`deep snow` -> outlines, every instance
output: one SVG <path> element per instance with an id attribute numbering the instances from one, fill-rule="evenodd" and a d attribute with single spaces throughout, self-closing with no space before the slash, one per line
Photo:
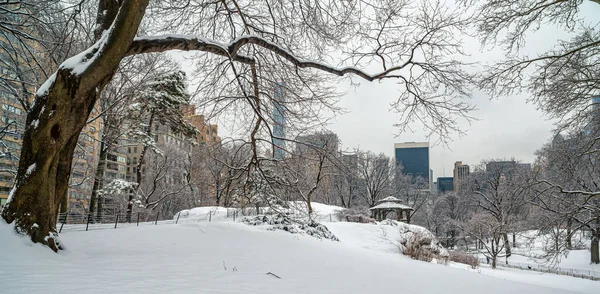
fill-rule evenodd
<path id="1" fill-rule="evenodd" d="M 460 269 L 462 265 L 447 266 L 416 261 L 399 254 L 395 242 L 399 236 L 397 230 L 389 226 L 349 223 L 326 223 L 342 242 L 336 242 L 280 231 L 267 231 L 263 226 L 255 227 L 218 217 L 209 222 L 189 219 L 178 224 L 148 225 L 86 231 L 66 231 L 60 237 L 68 250 L 55 254 L 40 245 L 30 244 L 27 240 L 14 234 L 9 225 L 0 222 L 0 293 L 30 293 L 34 292 L 55 293 L 398 293 L 499 293 L 599 293 L 600 282 L 534 272 L 482 269 L 481 273 Z M 270 271 L 282 279 L 266 274 Z"/>

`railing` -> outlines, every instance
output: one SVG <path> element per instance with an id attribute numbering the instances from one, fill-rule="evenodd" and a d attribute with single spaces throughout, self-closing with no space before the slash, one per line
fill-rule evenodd
<path id="1" fill-rule="evenodd" d="M 259 212 L 254 208 L 227 208 L 225 212 L 222 211 L 212 210 L 203 216 L 197 216 L 192 219 L 187 219 L 185 216 L 180 219 L 180 212 L 172 218 L 167 219 L 158 212 L 134 212 L 129 215 L 125 212 L 114 214 L 105 214 L 100 217 L 94 215 L 90 215 L 71 213 L 62 213 L 58 215 L 57 225 L 59 232 L 68 231 L 85 231 L 97 229 L 104 229 L 145 225 L 172 224 L 182 222 L 211 222 L 216 217 L 224 217 L 233 221 L 245 216 L 253 216 L 258 214 L 273 213 L 267 209 L 263 209 Z M 313 214 L 312 219 L 318 222 L 339 222 L 337 216 L 333 214 Z M 296 217 L 307 217 L 307 214 L 297 213 L 290 213 Z"/>
<path id="2" fill-rule="evenodd" d="M 514 262 L 508 261 L 508 262 L 497 259 L 497 267 L 503 267 L 514 268 L 524 270 L 528 270 L 540 272 L 550 273 L 569 276 L 584 278 L 594 280 L 600 280 L 600 271 L 597 271 L 589 269 L 577 269 L 573 268 L 553 267 L 540 264 L 532 263 L 534 264 Z M 487 260 L 484 258 L 480 258 L 480 263 L 487 263 Z"/>
<path id="3" fill-rule="evenodd" d="M 102 229 L 115 228 L 127 226 L 154 225 L 163 224 L 169 224 L 176 223 L 176 221 L 169 219 L 160 219 L 160 213 L 154 213 L 136 212 L 129 214 L 125 213 L 121 213 L 104 215 L 100 217 L 92 215 L 62 213 L 58 215 L 57 225 L 59 232 L 66 231 L 87 231 L 93 229 Z"/>

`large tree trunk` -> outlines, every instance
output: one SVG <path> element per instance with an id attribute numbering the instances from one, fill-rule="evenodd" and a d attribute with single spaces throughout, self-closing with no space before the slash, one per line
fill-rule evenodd
<path id="1" fill-rule="evenodd" d="M 60 203 L 59 216 L 60 214 L 59 221 L 59 222 L 64 223 L 66 223 L 67 219 L 69 201 L 68 200 L 68 194 L 67 196 L 62 198 Z"/>
<path id="2" fill-rule="evenodd" d="M 510 257 L 511 255 L 511 247 L 509 238 L 507 233 L 503 233 L 502 236 L 504 243 L 506 255 L 506 257 Z"/>
<path id="3" fill-rule="evenodd" d="M 29 236 L 33 242 L 45 244 L 55 251 L 61 249 L 56 228 L 56 223 L 60 202 L 67 194 L 72 161 L 79 134 L 105 85 L 109 82 L 123 57 L 127 54 L 145 11 L 148 0 L 113 1 L 108 0 L 101 0 L 99 4 L 96 38 L 105 40 L 95 44 L 82 55 L 77 55 L 65 62 L 36 95 L 34 104 L 27 116 L 27 125 L 24 135 L 17 177 L 10 199 L 2 212 L 2 216 L 7 223 L 14 223 L 15 231 Z"/>
<path id="4" fill-rule="evenodd" d="M 140 155 L 136 172 L 136 182 L 137 184 L 132 193 L 130 193 L 128 200 L 126 215 L 126 221 L 130 223 L 132 214 L 133 206 L 133 198 L 137 195 L 142 183 L 142 170 L 144 163 L 145 157 L 147 153 L 149 147 L 148 145 L 144 145 Z M 154 112 L 152 112 L 149 119 L 148 128 L 146 131 L 146 134 L 149 138 L 152 134 L 152 130 L 154 119 Z M 146 205 L 148 201 L 146 198 Z"/>
<path id="5" fill-rule="evenodd" d="M 96 207 L 98 200 L 98 190 L 103 189 L 104 175 L 108 151 L 108 149 L 103 139 L 100 145 L 99 160 L 96 171 L 94 181 L 89 207 L 88 218 L 88 222 L 94 222 L 94 218 L 93 218 Z M 101 208 L 99 205 L 99 211 Z"/>
<path id="6" fill-rule="evenodd" d="M 36 103 L 27 117 L 27 127 L 24 137 L 18 173 L 11 200 L 1 214 L 8 223 L 15 221 L 15 230 L 30 236 L 32 241 L 42 243 L 57 251 L 60 247 L 56 232 L 56 219 L 61 201 L 67 197 L 69 177 L 71 169 L 72 158 L 79 134 L 85 124 L 86 120 L 96 99 L 94 92 L 89 95 L 84 96 L 70 89 L 79 82 L 77 77 L 69 76 L 63 72 L 58 72 L 65 75 L 61 79 L 57 78 L 52 90 L 46 97 L 38 97 Z M 33 120 L 38 120 L 38 128 L 32 126 Z M 38 100 L 46 100 L 44 104 Z"/>
<path id="7" fill-rule="evenodd" d="M 573 218 L 569 217 L 567 220 L 566 244 L 566 248 L 569 250 L 573 249 L 572 248 L 572 234 Z"/>

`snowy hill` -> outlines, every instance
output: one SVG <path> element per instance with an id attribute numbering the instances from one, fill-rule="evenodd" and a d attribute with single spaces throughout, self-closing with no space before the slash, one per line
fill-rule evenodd
<path id="1" fill-rule="evenodd" d="M 599 293 L 600 282 L 573 278 L 520 271 L 520 282 L 514 281 L 514 272 L 496 271 L 507 275 L 499 278 L 447 266 L 416 261 L 399 254 L 392 241 L 397 239 L 397 232 L 390 226 L 348 223 L 327 223 L 328 227 L 340 238 L 341 243 L 280 231 L 269 231 L 260 226 L 251 226 L 218 217 L 211 222 L 196 220 L 177 224 L 149 225 L 87 231 L 69 231 L 60 235 L 68 250 L 56 254 L 15 235 L 8 224 L 0 223 L 0 234 L 2 253 L 0 257 L 0 293 L 30 293 L 34 292 L 55 293 L 398 293 L 491 293 Z"/>

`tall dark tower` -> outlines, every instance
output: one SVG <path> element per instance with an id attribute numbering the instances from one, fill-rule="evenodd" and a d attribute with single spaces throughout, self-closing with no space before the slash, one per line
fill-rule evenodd
<path id="1" fill-rule="evenodd" d="M 273 117 L 274 121 L 272 142 L 274 151 L 274 159 L 280 159 L 284 158 L 285 140 L 284 142 L 285 134 L 285 116 L 284 109 L 282 105 L 285 101 L 284 91 L 283 87 L 285 82 L 281 81 L 276 83 L 274 87 L 274 104 Z"/>
<path id="2" fill-rule="evenodd" d="M 429 167 L 429 142 L 407 142 L 405 143 L 394 143 L 396 164 L 401 164 L 403 168 L 402 173 L 404 174 L 411 175 L 413 178 L 420 177 L 426 180 L 429 184 L 430 192 L 432 188 L 432 173 Z"/>

